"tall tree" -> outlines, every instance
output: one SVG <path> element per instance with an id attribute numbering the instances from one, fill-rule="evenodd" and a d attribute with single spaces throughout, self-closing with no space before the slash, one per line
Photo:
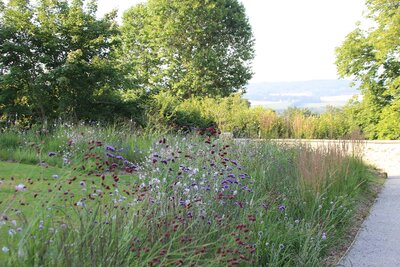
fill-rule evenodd
<path id="1" fill-rule="evenodd" d="M 254 56 L 254 41 L 250 25 L 246 16 L 244 6 L 236 0 L 150 0 L 146 3 L 137 5 L 125 12 L 121 29 L 122 34 L 123 48 L 121 52 L 123 63 L 128 73 L 131 89 L 141 88 L 148 92 L 155 92 L 166 90 L 179 97 L 198 96 L 225 96 L 244 89 L 244 86 L 252 76 L 251 61 Z"/>
<path id="2" fill-rule="evenodd" d="M 363 96 L 363 103 L 356 102 L 357 107 L 354 109 L 365 116 L 357 120 L 360 126 L 365 129 L 370 138 L 400 138 L 400 111 L 398 108 L 400 105 L 400 4 L 398 0 L 367 0 L 366 5 L 369 11 L 367 18 L 372 21 L 374 26 L 366 30 L 361 27 L 362 25 L 358 24 L 356 29 L 348 35 L 343 43 L 337 50 L 337 64 L 339 73 L 342 77 L 349 76 L 360 82 L 360 86 Z"/>
<path id="3" fill-rule="evenodd" d="M 110 82 L 116 74 L 112 62 L 111 52 L 116 45 L 117 25 L 115 21 L 116 13 L 110 13 L 100 20 L 96 16 L 96 1 L 73 0 L 71 1 L 37 0 L 33 4 L 26 0 L 10 0 L 3 9 L 0 20 L 1 25 L 0 32 L 0 113 L 16 113 L 38 117 L 44 122 L 49 118 L 55 118 L 59 116 L 68 116 L 80 119 L 90 118 L 98 98 L 106 92 Z"/>

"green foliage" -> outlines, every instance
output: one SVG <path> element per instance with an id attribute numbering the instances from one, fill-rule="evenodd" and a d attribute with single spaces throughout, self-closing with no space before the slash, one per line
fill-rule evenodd
<path id="1" fill-rule="evenodd" d="M 128 128 L 68 127 L 64 126 L 42 140 L 43 149 L 61 147 L 53 157 L 45 156 L 35 159 L 42 162 L 41 166 L 1 162 L 0 219 L 0 262 L 5 266 L 96 266 L 100 265 L 121 266 L 190 265 L 213 266 L 225 266 L 235 261 L 240 266 L 325 266 L 323 259 L 330 250 L 342 242 L 356 215 L 354 211 L 363 198 L 368 196 L 369 182 L 376 180 L 360 160 L 346 156 L 342 145 L 325 149 L 313 149 L 302 146 L 289 148 L 266 142 L 225 143 L 219 139 L 169 135 L 159 139 L 143 135 L 135 139 Z M 141 160 L 131 165 L 105 155 L 109 151 L 130 161 L 129 154 L 135 150 L 130 143 L 143 144 Z M 42 166 L 51 160 L 62 162 L 66 147 L 76 160 L 59 168 Z M 111 161 L 125 167 L 110 170 Z M 122 171 L 126 166 L 135 166 L 132 173 Z M 26 186 L 25 191 L 15 191 L 19 184 Z M 98 145 L 87 140 L 103 141 L 104 146 Z M 2 142 L 14 147 L 14 140 Z M 75 140 L 70 146 L 66 136 Z M 23 139 L 23 135 L 15 135 L 19 139 Z"/>
<path id="2" fill-rule="evenodd" d="M 345 109 L 340 109 L 331 107 L 327 107 L 326 111 L 320 114 L 314 114 L 309 109 L 289 108 L 283 114 L 279 114 L 272 110 L 261 107 L 250 107 L 249 102 L 238 94 L 234 94 L 228 97 L 218 98 L 200 97 L 192 97 L 184 101 L 180 101 L 170 93 L 162 92 L 152 98 L 150 110 L 148 112 L 148 126 L 167 130 L 172 128 L 176 129 L 185 130 L 215 126 L 222 132 L 232 132 L 235 137 L 258 138 L 295 138 L 318 139 L 340 139 L 344 138 L 361 127 L 358 123 L 357 116 L 351 117 L 353 110 L 348 107 Z"/>
<path id="3" fill-rule="evenodd" d="M 135 90 L 142 90 L 156 94 L 161 91 L 167 91 L 178 97 L 186 98 L 192 96 L 227 96 L 232 93 L 243 90 L 245 85 L 252 75 L 249 64 L 254 55 L 253 47 L 254 43 L 250 25 L 246 17 L 244 7 L 236 0 L 214 0 L 210 1 L 176 0 L 151 0 L 146 3 L 137 5 L 125 12 L 121 29 L 122 48 L 120 52 L 120 60 L 127 77 L 128 88 Z"/>
<path id="4" fill-rule="evenodd" d="M 31 5 L 28 1 L 10 0 L 3 10 L 0 19 L 1 24 L 0 33 L 0 74 L 0 113 L 10 114 L 30 115 L 44 122 L 49 118 L 68 117 L 76 119 L 96 119 L 99 111 L 119 103 L 112 89 L 112 81 L 116 81 L 116 70 L 113 66 L 111 52 L 118 44 L 116 40 L 117 29 L 115 21 L 116 13 L 110 13 L 100 20 L 96 18 L 96 6 L 95 1 L 88 2 L 77 0 L 71 2 L 67 1 L 56 1 L 40 0 Z"/>
<path id="5" fill-rule="evenodd" d="M 399 116 L 399 110 L 395 107 L 400 91 L 400 62 L 399 58 L 400 44 L 399 34 L 400 30 L 400 7 L 397 1 L 387 0 L 368 0 L 366 4 L 369 11 L 367 17 L 374 22 L 374 26 L 367 30 L 362 29 L 360 24 L 357 28 L 347 36 L 342 46 L 337 49 L 337 64 L 339 73 L 342 77 L 351 76 L 360 82 L 360 87 L 364 97 L 362 101 L 366 104 L 357 105 L 354 109 L 360 111 L 363 116 L 370 116 L 358 122 L 369 137 L 376 138 L 392 138 L 397 135 L 394 127 L 386 127 L 387 122 L 383 122 Z"/>

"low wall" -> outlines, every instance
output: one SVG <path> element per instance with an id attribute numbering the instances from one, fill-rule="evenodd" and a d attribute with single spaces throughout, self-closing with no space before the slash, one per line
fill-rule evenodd
<path id="1" fill-rule="evenodd" d="M 346 150 L 348 154 L 361 156 L 365 162 L 385 171 L 391 176 L 400 175 L 400 141 L 378 140 L 330 140 L 308 139 L 271 139 L 269 141 L 287 145 L 297 145 L 301 144 L 308 145 L 312 147 L 324 147 L 328 148 L 334 146 L 340 146 Z M 235 139 L 239 141 L 245 141 L 245 139 Z M 264 140 L 255 140 L 253 141 L 266 141 Z M 246 141 L 250 141 L 248 138 Z"/>

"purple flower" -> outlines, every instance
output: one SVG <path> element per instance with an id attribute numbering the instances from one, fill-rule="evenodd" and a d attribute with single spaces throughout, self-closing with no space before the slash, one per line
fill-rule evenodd
<path id="1" fill-rule="evenodd" d="M 26 190 L 26 186 L 23 184 L 17 184 L 19 185 L 15 186 L 15 190 L 19 192 L 24 191 Z"/>
<path id="2" fill-rule="evenodd" d="M 50 157 L 54 156 L 57 154 L 54 152 L 49 152 L 48 155 Z"/>
<path id="3" fill-rule="evenodd" d="M 285 211 L 286 207 L 285 205 L 281 205 L 277 208 L 282 212 Z"/>
<path id="4" fill-rule="evenodd" d="M 109 157 L 113 158 L 116 156 L 113 154 L 108 152 L 105 154 Z"/>
<path id="5" fill-rule="evenodd" d="M 241 208 L 244 208 L 244 203 L 242 202 L 235 202 L 235 205 Z"/>
<path id="6" fill-rule="evenodd" d="M 106 145 L 106 150 L 113 151 L 117 150 L 113 147 L 114 146 L 109 145 L 107 147 Z"/>
<path id="7" fill-rule="evenodd" d="M 236 166 L 238 165 L 237 161 L 233 160 L 231 160 L 231 163 Z"/>
<path id="8" fill-rule="evenodd" d="M 115 158 L 119 160 L 123 160 L 125 159 L 121 156 L 119 155 L 115 157 Z"/>

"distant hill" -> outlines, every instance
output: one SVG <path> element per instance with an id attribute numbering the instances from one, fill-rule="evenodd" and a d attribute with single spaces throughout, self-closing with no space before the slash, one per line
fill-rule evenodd
<path id="1" fill-rule="evenodd" d="M 269 82 L 253 83 L 248 85 L 246 94 L 243 96 L 252 102 L 252 106 L 260 105 L 271 108 L 278 111 L 291 107 L 309 108 L 315 111 L 322 111 L 327 105 L 334 106 L 343 106 L 352 96 L 360 94 L 356 87 L 351 87 L 351 81 L 347 80 L 312 80 L 310 81 L 286 82 Z"/>

